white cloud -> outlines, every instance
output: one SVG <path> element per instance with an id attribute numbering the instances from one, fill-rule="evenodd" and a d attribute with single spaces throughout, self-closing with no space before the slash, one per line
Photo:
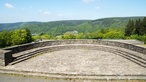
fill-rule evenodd
<path id="1" fill-rule="evenodd" d="M 5 3 L 5 7 L 10 9 L 13 8 L 15 7 L 13 5 L 9 3 Z"/>
<path id="2" fill-rule="evenodd" d="M 82 0 L 84 3 L 88 4 L 95 1 L 96 0 Z"/>

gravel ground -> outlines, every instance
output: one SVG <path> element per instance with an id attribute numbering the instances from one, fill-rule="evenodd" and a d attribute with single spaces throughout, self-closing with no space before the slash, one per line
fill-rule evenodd
<path id="1" fill-rule="evenodd" d="M 137 75 L 146 74 L 146 69 L 124 58 L 120 56 L 116 55 L 112 53 L 102 51 L 94 50 L 77 49 L 73 49 L 71 50 L 64 50 L 47 53 L 43 54 L 25 61 L 21 62 L 11 66 L 6 66 L 5 69 L 19 70 L 28 71 L 40 72 L 55 73 L 76 74 L 83 74 L 102 75 L 130 75 Z"/>

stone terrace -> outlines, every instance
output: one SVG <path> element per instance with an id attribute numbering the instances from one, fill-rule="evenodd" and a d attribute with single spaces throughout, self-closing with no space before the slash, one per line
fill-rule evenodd
<path id="1" fill-rule="evenodd" d="M 65 78 L 63 77 L 74 78 L 82 78 L 103 79 L 146 79 L 146 56 L 144 48 L 140 48 L 140 47 L 136 45 L 140 43 L 132 41 L 136 44 L 129 43 L 131 44 L 126 43 L 129 41 L 125 41 L 125 44 L 120 41 L 109 41 L 97 42 L 95 39 L 94 41 L 90 40 L 84 42 L 84 40 L 78 41 L 80 42 L 74 42 L 77 40 L 71 40 L 67 42 L 61 42 L 57 43 L 57 41 L 49 43 L 48 42 L 49 46 L 43 46 L 31 49 L 26 51 L 22 51 L 18 53 L 14 53 L 13 56 L 15 59 L 7 66 L 2 68 L 3 70 L 7 70 L 11 72 L 15 71 L 13 72 L 19 73 L 21 72 L 25 74 L 31 73 L 33 75 L 43 76 L 54 77 Z"/>

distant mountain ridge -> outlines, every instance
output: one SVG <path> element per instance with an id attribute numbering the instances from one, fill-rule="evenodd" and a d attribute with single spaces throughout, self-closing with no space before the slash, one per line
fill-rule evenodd
<path id="1" fill-rule="evenodd" d="M 88 32 L 92 32 L 96 31 L 100 29 L 107 28 L 125 28 L 126 25 L 129 20 L 130 19 L 134 20 L 138 19 L 142 19 L 145 17 L 143 16 L 139 17 L 117 17 L 109 18 L 105 18 L 94 20 L 72 20 L 60 21 L 44 22 L 27 22 L 11 23 L 0 23 L 0 30 L 2 30 L 7 29 L 5 30 L 18 29 L 27 28 L 31 30 L 32 33 L 47 33 L 51 35 L 59 35 L 64 33 L 68 31 L 72 31 L 76 30 L 76 31 L 85 33 Z"/>
<path id="2" fill-rule="evenodd" d="M 18 28 L 22 26 L 24 26 L 28 24 L 37 24 L 42 22 L 18 22 L 16 23 L 0 23 L 0 31 L 3 30 L 9 30 Z"/>
<path id="3" fill-rule="evenodd" d="M 91 22 L 96 23 L 97 23 L 101 25 L 109 25 L 110 26 L 115 23 L 117 25 L 112 25 L 115 26 L 120 24 L 120 26 L 123 22 L 124 25 L 128 23 L 127 22 L 131 19 L 131 20 L 142 19 L 145 17 L 114 17 L 112 18 L 106 18 L 94 20 Z"/>

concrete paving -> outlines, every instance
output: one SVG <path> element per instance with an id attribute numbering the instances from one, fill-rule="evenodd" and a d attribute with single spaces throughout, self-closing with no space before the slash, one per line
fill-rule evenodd
<path id="1" fill-rule="evenodd" d="M 68 74 L 72 74 L 87 75 L 125 75 L 146 75 L 146 68 L 140 66 L 131 61 L 120 56 L 112 53 L 98 50 L 77 49 L 76 49 L 67 49 L 65 50 L 57 51 L 43 54 L 25 61 L 18 63 L 14 65 L 4 67 L 4 69 L 14 70 L 25 71 L 41 72 L 48 73 Z"/>

